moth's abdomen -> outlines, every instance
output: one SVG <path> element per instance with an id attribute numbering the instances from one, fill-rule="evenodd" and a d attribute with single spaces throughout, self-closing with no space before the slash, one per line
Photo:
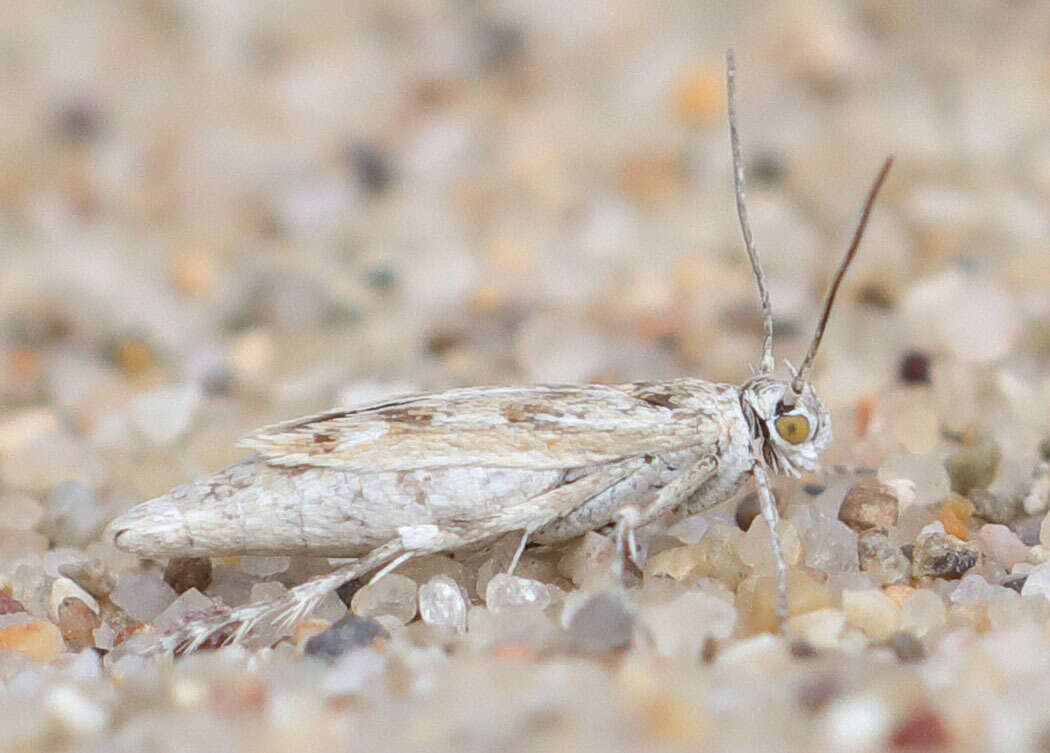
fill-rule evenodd
<path id="1" fill-rule="evenodd" d="M 481 529 L 498 510 L 526 501 L 560 484 L 562 472 L 483 468 L 459 468 L 363 474 L 333 468 L 279 467 L 254 457 L 204 478 L 178 487 L 162 496 L 136 506 L 110 523 L 106 535 L 120 548 L 145 556 L 212 556 L 242 554 L 304 554 L 330 556 L 357 556 L 397 536 L 399 527 L 432 524 L 440 526 L 467 524 Z"/>

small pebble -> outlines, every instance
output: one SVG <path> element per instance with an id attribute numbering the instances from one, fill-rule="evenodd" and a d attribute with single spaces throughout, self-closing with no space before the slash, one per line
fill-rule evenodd
<path id="1" fill-rule="evenodd" d="M 651 605 L 643 610 L 640 617 L 646 625 L 655 642 L 657 652 L 662 656 L 676 656 L 695 661 L 699 659 L 703 647 L 708 637 L 723 641 L 731 635 L 737 619 L 737 614 L 732 605 L 718 598 L 702 593 L 689 591 L 668 602 Z"/>
<path id="2" fill-rule="evenodd" d="M 907 384 L 928 384 L 930 380 L 929 372 L 930 366 L 929 357 L 921 351 L 914 350 L 906 353 L 902 358 L 900 363 L 899 376 L 902 381 Z"/>
<path id="3" fill-rule="evenodd" d="M 1021 593 L 1028 577 L 1028 573 L 1012 575 L 1007 577 L 1002 581 L 1002 585 L 1018 593 Z"/>
<path id="4" fill-rule="evenodd" d="M 905 630 L 901 630 L 891 635 L 886 642 L 889 647 L 892 648 L 898 659 L 903 663 L 909 663 L 921 661 L 926 657 L 926 651 L 921 641 L 913 634 Z"/>
<path id="5" fill-rule="evenodd" d="M 90 489 L 77 481 L 66 481 L 57 485 L 48 497 L 41 528 L 56 544 L 81 547 L 93 540 L 105 521 L 105 516 L 100 498 Z"/>
<path id="6" fill-rule="evenodd" d="M 749 530 L 753 522 L 760 512 L 758 497 L 757 492 L 751 492 L 743 497 L 738 504 L 735 513 L 734 519 L 738 527 L 743 531 Z"/>
<path id="7" fill-rule="evenodd" d="M 61 577 L 52 582 L 49 603 L 49 615 L 53 621 L 58 621 L 59 607 L 67 598 L 74 598 L 86 605 L 96 615 L 100 613 L 100 608 L 97 600 L 71 579 L 66 577 Z"/>
<path id="8" fill-rule="evenodd" d="M 891 527 L 898 521 L 898 499 L 887 486 L 871 481 L 860 481 L 851 488 L 844 499 L 838 515 L 838 519 L 858 532 L 877 527 Z"/>
<path id="9" fill-rule="evenodd" d="M 600 593 L 590 597 L 577 609 L 572 613 L 567 626 L 568 633 L 574 647 L 586 653 L 603 653 L 625 645 L 630 641 L 633 632 L 634 616 L 620 597 L 611 593 Z"/>
<path id="10" fill-rule="evenodd" d="M 858 535 L 858 557 L 861 570 L 867 572 L 876 584 L 881 585 L 908 582 L 911 564 L 898 547 L 891 543 L 886 528 L 869 528 Z"/>
<path id="11" fill-rule="evenodd" d="M 203 593 L 212 582 L 212 566 L 210 558 L 202 557 L 174 557 L 169 560 L 164 572 L 164 581 L 178 594 L 182 594 L 190 589 L 195 588 Z"/>
<path id="12" fill-rule="evenodd" d="M 929 589 L 917 589 L 905 599 L 901 610 L 900 629 L 921 638 L 933 631 L 945 625 L 947 620 L 947 608 L 942 598 L 935 592 Z"/>
<path id="13" fill-rule="evenodd" d="M 818 648 L 827 648 L 835 646 L 838 642 L 846 625 L 846 616 L 842 610 L 829 608 L 815 610 L 789 618 L 788 629 L 791 634 L 802 637 L 810 644 Z"/>
<path id="14" fill-rule="evenodd" d="M 1013 495 L 1002 495 L 983 489 L 973 489 L 967 497 L 974 506 L 976 515 L 991 523 L 1007 525 L 1011 523 L 1021 515 L 1022 507 L 1020 499 Z"/>
<path id="15" fill-rule="evenodd" d="M 116 583 L 116 578 L 102 560 L 95 559 L 84 562 L 63 563 L 58 569 L 61 574 L 73 580 L 96 599 L 100 599 L 107 596 L 112 590 Z"/>
<path id="16" fill-rule="evenodd" d="M 312 636 L 306 642 L 304 651 L 306 655 L 331 659 L 341 656 L 351 649 L 369 645 L 378 638 L 388 638 L 389 634 L 375 619 L 354 615 L 347 615 L 322 632 Z"/>
<path id="17" fill-rule="evenodd" d="M 1002 457 L 1000 446 L 994 438 L 988 437 L 971 446 L 960 449 L 949 458 L 946 464 L 951 486 L 951 491 L 964 496 L 973 490 L 987 488 L 996 477 Z"/>
<path id="18" fill-rule="evenodd" d="M 130 573 L 121 576 L 116 586 L 109 596 L 112 603 L 125 611 L 132 619 L 148 623 L 168 607 L 176 598 L 175 592 L 161 579 L 153 575 Z"/>
<path id="19" fill-rule="evenodd" d="M 884 640 L 900 628 L 901 611 L 893 601 L 881 591 L 876 589 L 857 590 L 847 589 L 842 592 L 842 603 L 847 622 L 854 627 L 858 628 L 873 640 Z"/>
<path id="20" fill-rule="evenodd" d="M 21 653 L 38 662 L 52 662 L 61 654 L 65 647 L 60 629 L 50 621 L 35 619 L 20 615 L 7 616 L 8 621 L 14 617 L 14 621 L 6 624 L 0 621 L 0 650 L 9 650 Z"/>
<path id="21" fill-rule="evenodd" d="M 1044 462 L 1050 462 L 1050 435 L 1041 440 L 1038 446 L 1038 451 L 1040 456 Z"/>
<path id="22" fill-rule="evenodd" d="M 403 624 L 407 624 L 415 617 L 417 609 L 417 585 L 413 580 L 397 573 L 391 573 L 357 590 L 351 601 L 351 609 L 357 615 L 363 617 L 377 617 L 381 615 L 390 615 Z"/>
<path id="23" fill-rule="evenodd" d="M 952 742 L 940 717 L 933 711 L 926 709 L 919 709 L 913 711 L 896 726 L 888 738 L 892 750 L 909 751 L 925 751 L 945 749 Z"/>
<path id="24" fill-rule="evenodd" d="M 975 509 L 970 501 L 956 493 L 952 493 L 941 504 L 938 510 L 938 518 L 944 527 L 945 531 L 957 538 L 965 540 L 969 538 L 967 524 L 974 514 Z"/>
<path id="25" fill-rule="evenodd" d="M 1038 594 L 1050 599 L 1050 562 L 1046 562 L 1037 565 L 1029 572 L 1021 590 L 1022 597 L 1034 594 Z"/>
<path id="26" fill-rule="evenodd" d="M 485 591 L 485 602 L 489 610 L 496 614 L 509 608 L 525 606 L 535 606 L 541 609 L 547 608 L 551 601 L 550 592 L 546 584 L 536 581 L 504 573 L 500 573 L 490 578 Z"/>
<path id="27" fill-rule="evenodd" d="M 66 643 L 75 648 L 84 647 L 91 647 L 95 646 L 94 632 L 102 623 L 98 613 L 88 604 L 79 598 L 73 597 L 66 597 L 58 607 L 56 623 Z"/>
<path id="28" fill-rule="evenodd" d="M 962 540 L 944 533 L 933 533 L 923 537 L 916 543 L 912 556 L 912 576 L 917 577 L 927 577 L 951 579 L 958 579 L 977 563 L 980 558 L 980 552 Z"/>
<path id="29" fill-rule="evenodd" d="M 1016 563 L 1027 561 L 1030 550 L 1013 531 L 1004 525 L 992 524 L 986 524 L 979 529 L 976 538 L 977 542 L 997 561 L 1009 571 Z"/>
<path id="30" fill-rule="evenodd" d="M 434 576 L 420 587 L 418 593 L 419 613 L 422 620 L 428 624 L 452 628 L 462 633 L 466 628 L 467 602 L 460 587 L 454 579 L 447 575 L 439 574 Z"/>

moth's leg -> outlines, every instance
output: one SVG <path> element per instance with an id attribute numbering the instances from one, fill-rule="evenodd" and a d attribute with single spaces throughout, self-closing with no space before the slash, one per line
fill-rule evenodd
<path id="1" fill-rule="evenodd" d="M 520 542 L 511 561 L 507 571 L 507 575 L 513 575 L 514 572 L 525 549 L 528 539 L 530 531 L 527 528 L 522 534 Z"/>
<path id="2" fill-rule="evenodd" d="M 660 490 L 654 499 L 643 507 L 632 505 L 620 508 L 615 514 L 616 524 L 616 540 L 621 556 L 630 556 L 632 562 L 641 569 L 638 560 L 638 553 L 634 530 L 659 517 L 679 504 L 697 489 L 717 471 L 717 460 L 712 456 L 703 456 L 676 476 Z"/>
<path id="3" fill-rule="evenodd" d="M 160 648 L 180 653 L 190 653 L 212 638 L 226 631 L 234 630 L 222 643 L 239 643 L 264 621 L 271 619 L 283 628 L 289 628 L 311 611 L 327 593 L 350 581 L 387 564 L 426 552 L 422 551 L 406 551 L 402 540 L 398 538 L 384 544 L 362 557 L 331 572 L 317 576 L 291 589 L 278 599 L 254 602 L 231 609 L 189 615 L 186 622 L 163 638 Z"/>
<path id="4" fill-rule="evenodd" d="M 777 568 L 777 609 L 778 627 L 782 629 L 788 618 L 788 568 L 783 556 L 780 544 L 779 533 L 777 529 L 778 513 L 774 497 L 771 492 L 765 468 L 761 463 L 756 462 L 752 470 L 755 481 L 761 511 L 770 531 L 771 544 Z"/>

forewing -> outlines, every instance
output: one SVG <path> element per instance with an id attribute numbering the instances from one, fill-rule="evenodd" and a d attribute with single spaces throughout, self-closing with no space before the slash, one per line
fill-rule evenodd
<path id="1" fill-rule="evenodd" d="M 639 454 L 652 453 L 716 441 L 719 433 L 719 385 L 685 379 L 666 382 L 612 385 L 469 388 L 435 394 L 411 396 L 359 408 L 334 411 L 268 427 L 245 439 L 241 444 L 257 451 L 271 464 L 335 467 L 361 472 L 375 472 L 465 466 L 546 469 L 582 467 Z"/>

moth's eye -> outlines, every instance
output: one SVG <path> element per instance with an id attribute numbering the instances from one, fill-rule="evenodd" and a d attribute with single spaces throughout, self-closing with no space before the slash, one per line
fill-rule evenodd
<path id="1" fill-rule="evenodd" d="M 785 415 L 776 419 L 775 424 L 776 429 L 781 438 L 793 445 L 797 445 L 805 441 L 809 434 L 809 421 L 805 416 L 799 415 Z"/>

